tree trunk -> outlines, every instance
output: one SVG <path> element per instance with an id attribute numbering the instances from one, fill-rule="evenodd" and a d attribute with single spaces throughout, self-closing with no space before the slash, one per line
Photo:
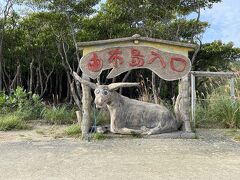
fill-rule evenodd
<path id="1" fill-rule="evenodd" d="M 189 93 L 190 84 L 188 75 L 187 75 L 180 80 L 179 85 L 179 94 L 178 94 L 174 109 L 175 113 L 176 116 L 178 120 L 182 120 L 184 122 L 183 126 L 183 130 L 187 132 L 192 132 L 190 122 L 190 91 Z"/>
<path id="2" fill-rule="evenodd" d="M 159 103 L 157 94 L 156 81 L 156 76 L 154 72 L 152 72 L 152 90 L 154 98 L 154 99 L 155 104 L 158 104 Z"/>
<path id="3" fill-rule="evenodd" d="M 69 101 L 70 97 L 70 91 L 69 84 L 68 82 L 66 88 L 67 86 L 67 92 L 66 97 L 64 101 L 67 102 Z"/>
<path id="4" fill-rule="evenodd" d="M 131 70 L 129 70 L 125 75 L 122 81 L 122 82 L 126 82 L 126 81 L 129 76 L 131 72 Z M 119 93 L 122 94 L 123 87 L 122 89 L 121 87 Z"/>
<path id="5" fill-rule="evenodd" d="M 18 77 L 20 74 L 20 67 L 22 66 L 18 65 L 17 68 L 17 70 L 13 80 L 10 86 L 10 90 L 12 90 L 16 88 L 16 85 Z"/>
<path id="6" fill-rule="evenodd" d="M 40 94 L 42 94 L 44 89 L 43 88 L 43 80 L 41 70 L 40 64 L 38 69 L 39 71 L 38 70 L 39 76 L 40 90 Z"/>
<path id="7" fill-rule="evenodd" d="M 2 72 L 3 74 L 2 79 L 3 84 L 4 82 L 4 86 L 2 85 L 4 89 L 5 86 L 5 91 L 6 89 L 9 93 L 10 92 L 10 88 L 9 90 L 11 84 L 11 80 L 10 76 L 7 72 L 5 68 L 5 66 L 3 63 L 2 68 Z"/>
<path id="8" fill-rule="evenodd" d="M 81 128 L 82 132 L 82 138 L 86 140 L 87 138 L 88 140 L 88 132 L 90 128 L 90 122 L 91 124 L 90 117 L 90 110 L 91 102 L 92 98 L 90 92 L 90 88 L 83 84 L 81 84 L 82 86 L 82 109 L 83 113 L 82 120 Z M 88 77 L 83 75 L 82 79 L 90 81 L 90 77 L 89 79 Z"/>
<path id="9" fill-rule="evenodd" d="M 78 81 L 76 82 L 75 80 L 76 86 L 76 90 L 77 90 L 76 94 L 79 99 L 80 102 L 81 98 L 82 93 L 80 92 L 82 92 L 81 89 L 81 85 Z"/>
<path id="10" fill-rule="evenodd" d="M 2 32 L 0 32 L 1 37 L 0 38 L 0 91 L 4 90 L 3 89 L 3 77 L 4 79 L 3 75 L 4 77 L 3 68 L 3 56 L 2 52 L 3 44 L 4 31 L 2 28 Z"/>
<path id="11" fill-rule="evenodd" d="M 49 94 L 53 94 L 53 85 L 52 78 L 50 78 L 49 81 Z M 56 88 L 56 87 L 55 86 L 55 88 Z"/>
<path id="12" fill-rule="evenodd" d="M 7 19 L 7 17 L 9 14 L 11 7 L 12 9 L 13 4 L 12 0 L 7 0 L 6 3 L 6 4 L 4 8 L 1 8 L 1 10 L 3 13 L 2 18 L 1 16 L 1 21 L 0 38 L 0 91 L 4 90 L 3 89 L 3 77 L 4 79 L 3 66 L 4 63 L 3 58 L 3 44 L 5 32 L 5 27 Z"/>
<path id="13" fill-rule="evenodd" d="M 82 111 L 78 110 L 80 111 L 76 111 L 77 121 L 79 126 L 81 127 L 82 121 Z"/>
<path id="14" fill-rule="evenodd" d="M 75 102 L 79 109 L 80 111 L 82 108 L 81 103 L 75 90 L 74 83 L 74 81 L 73 81 L 70 86 L 73 98 Z"/>
<path id="15" fill-rule="evenodd" d="M 60 95 L 58 94 L 59 90 L 59 78 L 57 74 L 57 73 L 56 71 L 55 78 L 55 85 L 54 94 L 56 95 Z"/>
<path id="16" fill-rule="evenodd" d="M 39 86 L 39 71 L 38 73 L 39 69 L 38 67 L 36 70 L 37 80 L 36 85 L 34 91 L 34 92 L 38 92 L 39 94 L 38 90 Z"/>
<path id="17" fill-rule="evenodd" d="M 30 64 L 30 79 L 29 88 L 29 92 L 31 92 L 33 94 L 32 90 L 33 91 L 32 87 L 33 89 L 33 65 L 34 59 L 32 59 L 32 62 Z"/>
<path id="18" fill-rule="evenodd" d="M 40 97 L 41 99 L 47 90 L 49 78 L 50 78 L 54 70 L 54 66 L 51 71 L 50 71 L 48 75 L 46 73 L 44 69 L 43 70 L 46 77 L 44 87 L 44 89 L 40 91 L 42 91 L 40 95 Z"/>
<path id="19" fill-rule="evenodd" d="M 59 80 L 59 90 L 58 88 L 59 92 L 58 90 L 59 101 L 62 97 L 62 74 L 60 74 L 59 77 L 58 82 Z"/>
<path id="20" fill-rule="evenodd" d="M 0 91 L 4 90 L 3 89 L 3 74 L 2 61 L 3 57 L 2 59 L 2 43 L 0 43 Z"/>

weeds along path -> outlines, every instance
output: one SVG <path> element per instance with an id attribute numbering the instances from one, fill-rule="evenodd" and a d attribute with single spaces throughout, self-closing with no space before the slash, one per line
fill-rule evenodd
<path id="1" fill-rule="evenodd" d="M 76 139 L 39 139 L 25 140 L 21 139 L 15 140 L 11 139 L 0 142 L 0 178 L 5 180 L 12 179 L 16 180 L 21 179 L 27 180 L 44 179 L 59 179 L 63 180 L 80 179 L 82 180 L 87 179 L 114 179 L 118 180 L 127 179 L 131 180 L 140 179 L 153 180 L 160 179 L 205 179 L 216 179 L 218 180 L 225 179 L 237 180 L 240 176 L 240 143 L 231 140 L 225 136 L 224 130 L 198 130 L 199 139 L 142 139 L 132 138 L 110 139 L 99 141 L 86 142 Z"/>

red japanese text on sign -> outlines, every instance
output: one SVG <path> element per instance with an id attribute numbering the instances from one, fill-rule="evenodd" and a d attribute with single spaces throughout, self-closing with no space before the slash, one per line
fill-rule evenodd
<path id="1" fill-rule="evenodd" d="M 135 48 L 131 48 L 131 61 L 129 62 L 129 66 L 133 67 L 138 66 L 136 67 L 140 67 L 144 65 L 144 59 L 143 59 L 144 57 L 139 50 Z"/>
<path id="2" fill-rule="evenodd" d="M 167 67 L 166 66 L 166 64 L 164 60 L 160 54 L 153 51 L 151 51 L 151 54 L 155 57 L 153 57 L 147 61 L 148 64 L 152 64 L 156 59 L 159 59 L 161 63 L 163 68 Z"/>
<path id="3" fill-rule="evenodd" d="M 120 49 L 114 49 L 108 52 L 108 53 L 110 56 L 108 60 L 111 65 L 112 63 L 115 68 L 116 68 L 120 65 L 123 64 L 123 59 L 121 55 L 122 53 Z M 119 60 L 119 65 L 118 63 Z"/>
<path id="4" fill-rule="evenodd" d="M 89 61 L 87 65 L 88 69 L 93 72 L 97 72 L 101 70 L 103 65 L 102 60 L 99 58 L 98 57 L 96 53 L 94 53 L 93 52 L 92 57 Z"/>
<path id="5" fill-rule="evenodd" d="M 172 57 L 170 60 L 170 69 L 177 72 L 183 72 L 185 69 L 187 65 L 187 63 L 185 59 L 178 57 Z M 175 63 L 180 63 L 180 66 L 176 67 Z"/>
<path id="6" fill-rule="evenodd" d="M 166 80 L 174 80 L 179 79 L 184 76 L 188 74 L 191 69 L 191 62 L 188 57 L 184 56 L 184 55 L 167 52 L 162 51 L 158 49 L 152 47 L 142 46 L 126 46 L 114 47 L 92 52 L 86 55 L 81 59 L 80 66 L 81 70 L 87 75 L 95 80 L 101 73 L 101 72 L 107 69 L 112 69 L 106 78 L 113 78 L 119 75 L 124 72 L 128 71 L 132 69 L 143 68 L 149 69 L 151 70 L 160 77 Z"/>

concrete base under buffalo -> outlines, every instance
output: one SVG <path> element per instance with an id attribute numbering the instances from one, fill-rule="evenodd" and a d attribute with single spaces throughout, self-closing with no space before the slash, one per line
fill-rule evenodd
<path id="1" fill-rule="evenodd" d="M 154 135 L 148 136 L 145 137 L 148 138 L 153 138 L 168 139 L 176 139 L 180 138 L 187 139 L 195 139 L 197 138 L 197 134 L 195 133 L 191 133 L 193 132 L 189 133 L 190 132 L 177 131 L 178 132 L 167 133 Z"/>
<path id="2" fill-rule="evenodd" d="M 176 131 L 176 132 L 167 133 L 154 135 L 144 136 L 135 134 L 131 135 L 127 135 L 117 134 L 109 133 L 103 134 L 108 138 L 127 138 L 134 137 L 150 139 L 195 139 L 197 138 L 197 134 L 192 132 L 191 133 L 187 132 L 180 131 Z"/>

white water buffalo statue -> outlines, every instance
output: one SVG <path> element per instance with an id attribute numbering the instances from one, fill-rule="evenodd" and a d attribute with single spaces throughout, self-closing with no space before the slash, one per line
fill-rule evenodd
<path id="1" fill-rule="evenodd" d="M 134 133 L 151 135 L 175 131 L 179 129 L 182 123 L 181 121 L 178 121 L 168 109 L 162 105 L 144 102 L 129 98 L 121 95 L 115 91 L 119 88 L 123 87 L 127 87 L 138 86 L 140 83 L 113 83 L 109 85 L 98 85 L 80 78 L 77 73 L 74 72 L 73 75 L 75 79 L 95 90 L 94 91 L 95 95 L 95 103 L 97 108 L 101 108 L 107 106 L 110 113 L 111 121 L 110 127 L 110 131 L 114 133 L 125 134 L 130 134 Z"/>

